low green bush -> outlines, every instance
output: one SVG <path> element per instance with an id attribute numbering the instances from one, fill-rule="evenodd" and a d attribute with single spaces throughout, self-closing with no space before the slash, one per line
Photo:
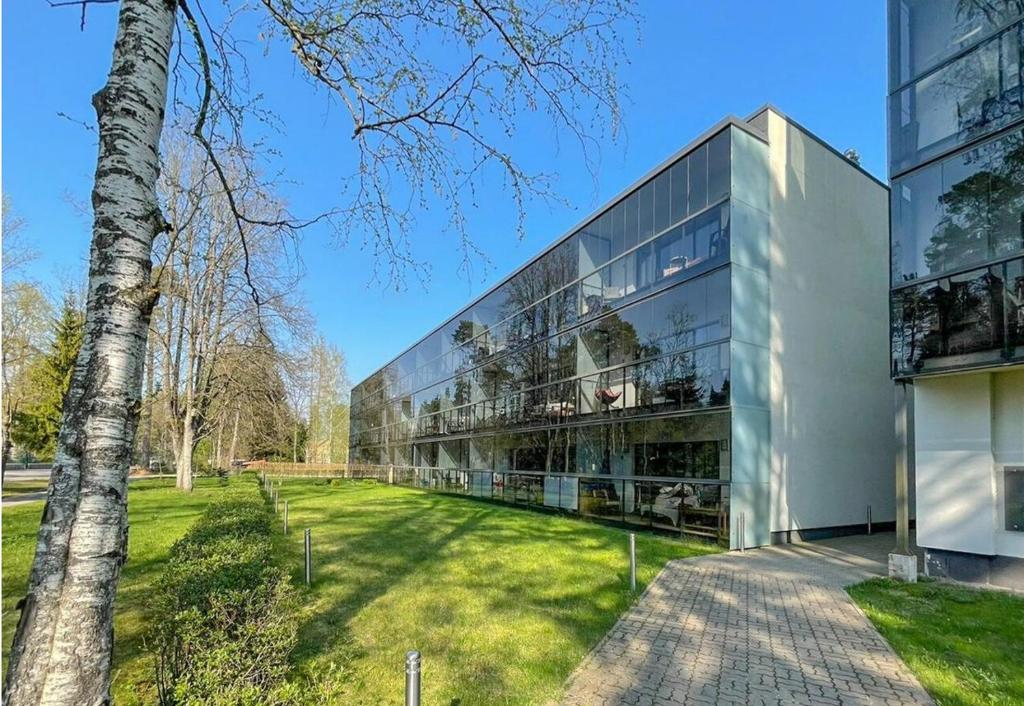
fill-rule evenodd
<path id="1" fill-rule="evenodd" d="M 285 679 L 289 654 L 296 642 L 292 588 L 284 572 L 274 565 L 272 551 L 273 515 L 259 491 L 256 479 L 234 479 L 181 539 L 171 547 L 169 563 L 158 584 L 155 599 L 155 644 L 157 656 L 157 685 L 161 703 L 174 706 L 231 705 L 262 706 L 287 702 Z"/>

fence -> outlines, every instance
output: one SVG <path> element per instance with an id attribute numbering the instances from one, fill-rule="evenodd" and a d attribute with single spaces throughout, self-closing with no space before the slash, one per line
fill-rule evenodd
<path id="1" fill-rule="evenodd" d="M 245 469 L 263 472 L 269 475 L 308 478 L 369 478 L 387 482 L 388 477 L 386 468 L 364 464 L 355 464 L 341 463 L 337 464 L 295 463 L 259 461 L 245 463 Z"/>
<path id="2" fill-rule="evenodd" d="M 490 469 L 446 469 L 423 467 L 356 464 L 301 464 L 257 462 L 247 467 L 276 477 L 370 479 L 385 483 L 489 499 L 537 509 L 562 512 L 633 527 L 658 530 L 703 538 L 725 544 L 729 543 L 729 481 L 664 477 L 561 474 L 527 471 L 497 471 Z"/>

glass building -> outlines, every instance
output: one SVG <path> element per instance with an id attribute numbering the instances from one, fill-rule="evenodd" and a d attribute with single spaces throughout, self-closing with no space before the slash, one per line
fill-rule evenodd
<path id="1" fill-rule="evenodd" d="M 928 550 L 927 572 L 971 580 L 1024 583 L 1024 339 L 1024 21 L 1024 3 L 1019 0 L 889 0 L 889 129 L 891 192 L 891 367 L 893 377 L 907 388 L 913 406 L 911 459 L 915 474 L 917 542 Z"/>
<path id="2" fill-rule="evenodd" d="M 864 413 L 849 444 L 863 447 L 842 460 L 834 457 L 837 418 L 868 408 L 890 394 L 884 352 L 886 194 L 884 186 L 774 109 L 765 108 L 747 120 L 725 119 L 573 229 L 557 242 L 353 388 L 350 460 L 386 470 L 391 481 L 711 539 L 737 547 L 788 539 L 792 533 L 862 524 L 866 505 L 875 501 L 879 519 L 893 508 L 885 460 L 892 451 L 891 427 Z M 849 372 L 840 384 L 812 379 L 841 365 Z M 826 273 L 822 266 L 849 250 L 840 275 Z M 833 389 L 842 395 L 825 406 L 810 400 Z M 817 271 L 790 272 L 790 261 Z M 782 347 L 800 348 L 782 360 Z M 844 190 L 841 200 L 828 187 Z"/>

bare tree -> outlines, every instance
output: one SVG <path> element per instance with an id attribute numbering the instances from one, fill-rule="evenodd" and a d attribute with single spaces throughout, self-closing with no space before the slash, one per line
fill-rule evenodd
<path id="1" fill-rule="evenodd" d="M 242 144 L 244 119 L 258 114 L 250 95 L 244 54 L 229 29 L 242 3 L 226 2 L 227 25 L 216 28 L 198 0 L 121 0 L 108 83 L 94 96 L 99 146 L 92 201 L 94 216 L 84 341 L 64 408 L 63 423 L 28 587 L 10 657 L 3 701 L 11 705 L 109 703 L 113 601 L 127 546 L 126 493 L 133 438 L 138 422 L 147 335 L 160 290 L 151 273 L 154 240 L 181 225 L 165 221 L 156 192 L 169 77 L 179 70 L 171 116 L 191 124 L 191 134 L 203 148 L 224 195 L 239 244 L 246 250 L 251 227 L 296 229 L 306 224 L 291 217 L 251 213 L 236 194 L 256 178 L 251 171 L 235 172 L 220 160 Z M 626 0 L 443 0 L 434 3 L 388 0 L 356 5 L 338 0 L 262 0 L 269 37 L 285 37 L 307 77 L 346 108 L 358 154 L 354 189 L 345 203 L 324 216 L 340 216 L 345 232 L 363 233 L 395 277 L 402 265 L 413 266 L 407 244 L 413 210 L 429 201 L 445 205 L 465 253 L 473 252 L 462 211 L 484 174 L 493 167 L 504 176 L 521 216 L 525 196 L 550 194 L 547 179 L 523 171 L 506 148 L 522 111 L 545 111 L 554 127 L 574 134 L 588 159 L 593 149 L 592 135 L 607 121 L 617 124 L 619 38 L 616 27 L 633 12 Z M 178 19 L 184 41 L 172 62 L 172 41 Z M 105 0 L 62 0 L 82 10 Z M 256 307 L 262 300 L 247 270 L 247 284 Z"/>
<path id="2" fill-rule="evenodd" d="M 2 276 L 5 282 L 13 275 L 22 269 L 25 265 L 38 257 L 38 251 L 29 243 L 25 229 L 25 220 L 14 211 L 9 197 L 5 193 L 2 198 Z"/>
<path id="3" fill-rule="evenodd" d="M 218 397 L 226 393 L 228 379 L 219 366 L 221 356 L 230 345 L 236 358 L 245 354 L 246 343 L 304 327 L 307 316 L 294 300 L 299 270 L 289 233 L 257 223 L 243 224 L 245 238 L 237 237 L 229 206 L 207 154 L 175 139 L 165 151 L 165 169 L 159 185 L 166 215 L 179 225 L 172 237 L 162 238 L 156 246 L 162 297 L 154 319 L 155 340 L 162 371 L 162 392 L 179 489 L 192 490 L 193 455 L 199 442 L 217 425 L 212 414 Z M 234 202 L 251 214 L 266 214 L 268 223 L 280 212 L 272 195 L 248 182 L 233 195 Z M 248 154 L 237 153 L 220 157 L 223 167 L 233 173 L 244 172 Z M 260 301 L 252 299 L 252 286 L 260 292 Z"/>

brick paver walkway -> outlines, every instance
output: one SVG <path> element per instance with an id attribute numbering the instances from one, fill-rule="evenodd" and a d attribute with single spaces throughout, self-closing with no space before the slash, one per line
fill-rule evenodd
<path id="1" fill-rule="evenodd" d="M 932 699 L 842 588 L 886 570 L 876 557 L 892 546 L 891 534 L 817 544 L 795 545 L 671 562 L 572 675 L 564 706 L 707 704 L 933 704 Z"/>

